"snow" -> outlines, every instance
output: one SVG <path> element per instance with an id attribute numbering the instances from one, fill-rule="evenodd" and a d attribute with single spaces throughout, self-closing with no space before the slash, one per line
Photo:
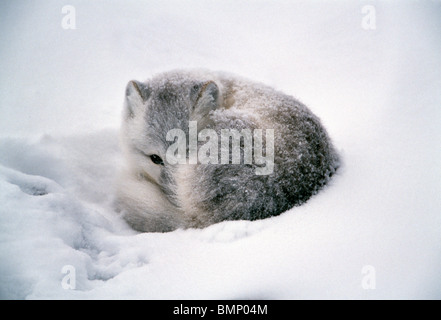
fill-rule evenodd
<path id="1" fill-rule="evenodd" d="M 4 299 L 280 299 L 428 299 L 441 298 L 441 199 L 439 195 L 441 184 L 441 96 L 438 91 L 441 86 L 441 1 L 368 1 L 376 10 L 376 29 L 362 29 L 363 2 L 338 1 L 165 1 L 157 2 L 119 1 L 69 1 L 76 11 L 76 30 L 66 30 L 61 27 L 63 4 L 57 1 L 33 2 L 2 2 L 0 10 L 0 204 L 0 297 Z M 122 161 L 117 140 L 125 85 L 131 79 L 143 80 L 160 71 L 188 67 L 199 67 L 235 73 L 270 85 L 298 98 L 320 117 L 342 156 L 344 165 L 328 186 L 302 206 L 266 220 L 225 222 L 202 229 L 179 230 L 168 233 L 136 233 L 111 208 L 114 180 Z M 74 289 L 65 289 L 62 284 L 71 273 L 61 272 L 65 266 L 72 266 L 75 274 Z M 375 288 L 362 288 L 366 275 L 366 266 L 373 266 Z"/>

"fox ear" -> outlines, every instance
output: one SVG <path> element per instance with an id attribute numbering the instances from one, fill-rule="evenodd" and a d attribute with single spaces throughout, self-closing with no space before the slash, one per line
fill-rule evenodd
<path id="1" fill-rule="evenodd" d="M 144 106 L 150 95 L 150 90 L 148 86 L 144 83 L 135 80 L 131 80 L 126 87 L 126 106 L 125 111 L 127 117 L 132 117 L 136 114 L 137 110 Z"/>
<path id="2" fill-rule="evenodd" d="M 208 114 L 211 110 L 215 110 L 219 105 L 220 90 L 217 84 L 213 81 L 207 81 L 193 86 L 191 96 L 192 94 L 192 100 L 194 101 L 192 113 L 195 119 L 196 118 L 202 117 Z"/>

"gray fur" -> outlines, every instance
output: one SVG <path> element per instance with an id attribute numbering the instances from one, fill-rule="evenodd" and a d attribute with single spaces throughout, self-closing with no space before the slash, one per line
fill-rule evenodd
<path id="1" fill-rule="evenodd" d="M 266 86 L 224 73 L 204 71 L 174 71 L 161 74 L 144 83 L 131 81 L 127 86 L 121 138 L 127 159 L 127 166 L 121 175 L 118 191 L 116 205 L 133 228 L 141 231 L 161 232 L 190 227 L 204 227 L 221 221 L 242 219 L 253 220 L 278 215 L 291 208 L 302 204 L 323 187 L 339 166 L 338 157 L 326 132 L 318 118 L 296 99 Z M 165 159 L 166 150 L 174 142 L 165 140 L 168 130 L 179 128 L 188 135 L 189 121 L 197 121 L 199 131 L 205 128 L 214 129 L 220 135 L 221 129 L 274 129 L 274 172 L 268 175 L 255 175 L 255 168 L 258 164 L 171 164 L 157 165 L 148 157 L 153 153 Z"/>

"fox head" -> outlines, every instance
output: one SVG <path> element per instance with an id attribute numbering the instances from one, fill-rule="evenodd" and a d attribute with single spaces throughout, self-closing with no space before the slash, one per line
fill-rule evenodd
<path id="1" fill-rule="evenodd" d="M 172 130 L 180 129 L 188 137 L 189 123 L 193 121 L 197 122 L 198 130 L 209 127 L 212 122 L 208 113 L 217 109 L 222 103 L 220 85 L 211 79 L 192 78 L 178 73 L 169 73 L 145 82 L 133 80 L 126 85 L 122 129 L 122 143 L 131 173 L 141 182 L 150 189 L 161 194 L 161 203 L 167 203 L 164 207 L 171 211 L 179 212 L 178 215 L 185 216 L 184 207 L 188 208 L 192 197 L 190 184 L 192 180 L 190 176 L 193 170 L 185 165 L 170 164 L 167 160 L 167 150 L 175 141 L 167 141 L 167 133 Z"/>

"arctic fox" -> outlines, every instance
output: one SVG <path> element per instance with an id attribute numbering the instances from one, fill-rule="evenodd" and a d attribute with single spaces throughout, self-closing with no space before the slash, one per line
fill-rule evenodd
<path id="1" fill-rule="evenodd" d="M 320 120 L 300 102 L 290 96 L 263 85 L 227 73 L 195 70 L 186 71 L 176 70 L 160 74 L 145 82 L 131 81 L 127 84 L 121 131 L 121 141 L 127 164 L 120 176 L 116 199 L 116 207 L 134 229 L 145 232 L 165 232 L 180 228 L 200 228 L 225 220 L 255 220 L 278 215 L 291 208 L 302 204 L 319 191 L 336 171 L 339 165 L 339 158 Z M 239 152 L 239 156 L 230 153 L 234 151 Z M 224 133 L 231 134 L 225 138 Z M 223 156 L 229 152 L 228 158 Z"/>

